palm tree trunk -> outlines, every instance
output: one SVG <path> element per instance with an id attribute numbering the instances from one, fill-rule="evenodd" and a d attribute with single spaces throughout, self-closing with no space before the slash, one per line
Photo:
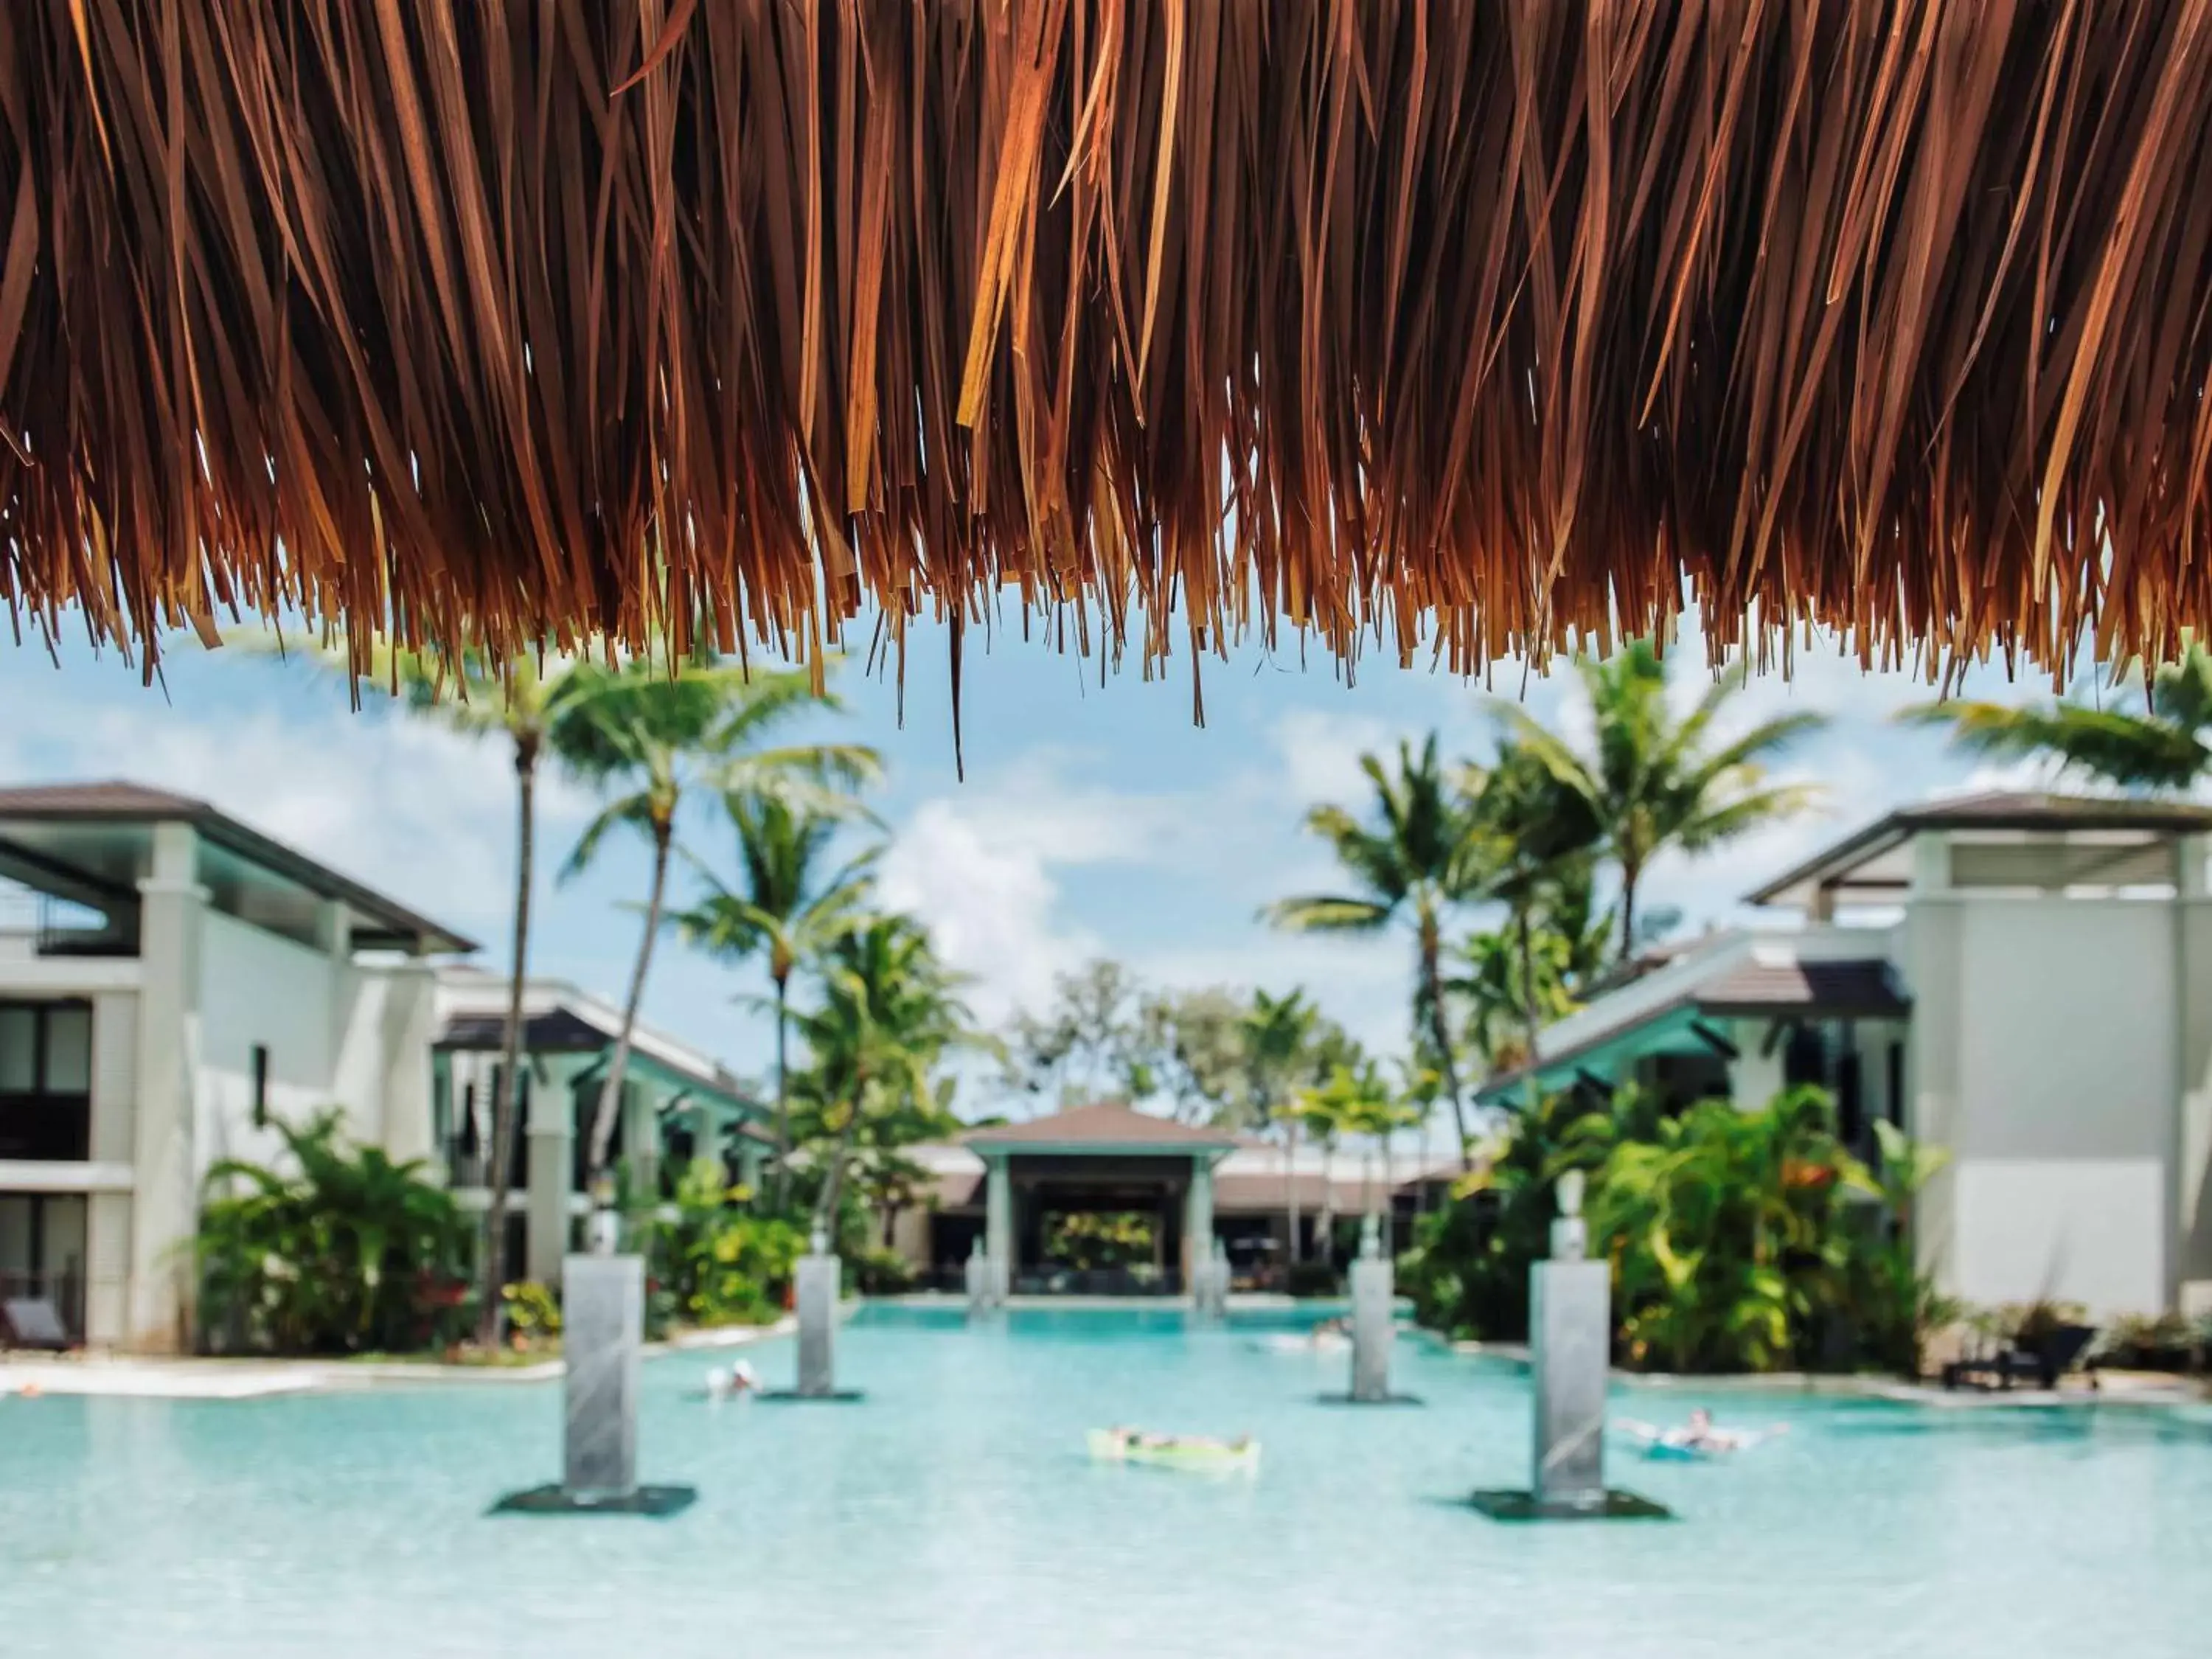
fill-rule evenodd
<path id="1" fill-rule="evenodd" d="M 1526 1107 L 1533 1114 L 1540 1104 L 1537 1079 L 1538 1041 L 1542 1022 L 1535 981 L 1532 917 L 1525 905 L 1516 918 L 1522 981 L 1521 989 L 1526 1032 Z"/>
<path id="2" fill-rule="evenodd" d="M 1635 950 L 1636 902 L 1640 869 L 1624 861 L 1620 867 L 1622 887 L 1621 905 L 1621 933 L 1620 951 L 1620 960 L 1627 962 Z"/>
<path id="3" fill-rule="evenodd" d="M 1322 1142 L 1323 1188 L 1319 1215 L 1319 1235 L 1317 1252 L 1323 1267 L 1333 1267 L 1334 1259 L 1333 1231 L 1335 1218 L 1334 1198 L 1333 1184 L 1334 1139 L 1323 1139 Z"/>
<path id="4" fill-rule="evenodd" d="M 605 1169 L 615 1127 L 620 1115 L 620 1104 L 635 1030 L 653 948 L 662 921 L 666 875 L 672 839 L 672 823 L 655 823 L 653 826 L 653 866 L 645 926 L 625 1005 L 623 1025 L 595 1109 L 587 1165 L 587 1185 L 596 1185 Z"/>
<path id="5" fill-rule="evenodd" d="M 775 978 L 775 1005 L 776 1074 L 775 1089 L 775 1164 L 772 1206 L 773 1214 L 782 1216 L 788 1200 L 789 1162 L 792 1150 L 787 1091 L 788 973 Z"/>
<path id="6" fill-rule="evenodd" d="M 516 1127 L 522 1101 L 521 1049 L 531 902 L 534 880 L 534 784 L 540 743 L 535 732 L 524 731 L 515 736 L 514 763 L 518 785 L 517 870 L 511 975 L 500 1079 L 492 1103 L 490 1194 L 487 1238 L 480 1270 L 477 1340 L 485 1348 L 497 1346 L 503 1321 L 502 1291 L 508 1277 L 507 1211 Z"/>
<path id="7" fill-rule="evenodd" d="M 825 1236 L 834 1253 L 836 1241 L 832 1235 L 846 1168 L 856 1136 L 861 1114 L 861 1102 L 866 1087 L 857 1087 L 846 1123 L 841 1130 L 817 1202 L 813 1228 Z"/>
<path id="8" fill-rule="evenodd" d="M 1472 1171 L 1472 1144 L 1463 1107 L 1444 1006 L 1440 963 L 1440 928 L 1434 915 L 1425 911 L 1419 918 L 1419 956 L 1420 994 L 1425 1004 L 1431 1043 L 1435 1049 L 1443 1086 L 1451 1106 L 1463 1170 Z"/>
<path id="9" fill-rule="evenodd" d="M 1289 1289 L 1288 1271 L 1299 1264 L 1303 1256 L 1300 1236 L 1300 1212 L 1297 1200 L 1296 1157 L 1298 1138 L 1298 1121 L 1294 1115 L 1287 1118 L 1285 1124 L 1285 1206 L 1287 1236 L 1285 1257 L 1286 1271 L 1285 1290 Z"/>

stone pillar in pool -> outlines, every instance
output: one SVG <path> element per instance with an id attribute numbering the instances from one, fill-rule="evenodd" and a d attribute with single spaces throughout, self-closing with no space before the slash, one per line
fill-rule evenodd
<path id="1" fill-rule="evenodd" d="M 1351 1267 L 1352 1318 L 1352 1401 L 1362 1403 L 1383 1403 L 1390 1401 L 1389 1365 L 1393 1340 L 1394 1264 L 1381 1247 L 1376 1218 L 1370 1214 L 1364 1221 L 1359 1254 Z"/>
<path id="2" fill-rule="evenodd" d="M 570 1255 L 562 1265 L 563 1352 L 566 1364 L 563 1492 L 584 1502 L 627 1501 L 637 1494 L 637 1413 L 645 1291 L 644 1261 L 638 1255 Z"/>
<path id="3" fill-rule="evenodd" d="M 990 1311 L 994 1304 L 994 1276 L 991 1261 L 985 1250 L 982 1239 L 975 1239 L 963 1268 L 964 1286 L 970 1317 L 979 1316 Z"/>
<path id="4" fill-rule="evenodd" d="M 1602 1510 L 1607 1503 L 1603 1450 L 1610 1350 L 1609 1263 L 1586 1260 L 1586 1224 L 1579 1213 L 1583 1177 L 1571 1171 L 1558 1183 L 1561 1213 L 1552 1225 L 1552 1258 L 1532 1266 L 1530 1346 L 1534 1425 L 1532 1488 L 1538 1507 L 1548 1510 Z"/>
<path id="5" fill-rule="evenodd" d="M 826 1236 L 818 1231 L 812 1235 L 810 1251 L 795 1264 L 794 1292 L 798 1324 L 796 1394 L 801 1398 L 828 1398 L 836 1394 L 834 1377 L 834 1342 L 842 1275 L 840 1259 L 829 1249 Z"/>
<path id="6" fill-rule="evenodd" d="M 1011 1176 L 1007 1158 L 1002 1155 L 988 1158 L 986 1188 L 987 1200 L 986 1246 L 993 1273 L 992 1292 L 994 1301 L 1003 1301 L 1010 1292 L 1012 1277 L 1013 1225 Z"/>

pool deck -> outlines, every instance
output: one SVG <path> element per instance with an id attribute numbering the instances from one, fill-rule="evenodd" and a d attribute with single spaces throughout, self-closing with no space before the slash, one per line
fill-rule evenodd
<path id="1" fill-rule="evenodd" d="M 552 1382 L 564 1376 L 565 1364 L 558 1357 L 530 1364 L 491 1365 L 405 1360 L 244 1359 L 82 1354 L 54 1356 L 12 1353 L 0 1358 L 0 1397 L 26 1394 L 167 1400 L 239 1401 L 296 1394 L 347 1391 L 391 1386 L 529 1384 Z M 769 1327 L 733 1327 L 684 1332 L 666 1342 L 645 1345 L 645 1355 L 734 1347 L 787 1334 L 796 1324 L 787 1317 Z"/>

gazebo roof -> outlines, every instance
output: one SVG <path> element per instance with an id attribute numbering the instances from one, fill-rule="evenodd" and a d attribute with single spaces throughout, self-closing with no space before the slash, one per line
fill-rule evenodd
<path id="1" fill-rule="evenodd" d="M 995 628 L 1000 607 L 1053 616 L 1078 648 L 1154 658 L 1279 627 L 1412 658 L 1427 641 L 1454 669 L 1654 629 L 1693 597 L 1713 650 L 1813 620 L 1838 625 L 1869 661 L 2013 650 L 2062 666 L 2080 649 L 2166 653 L 2212 623 L 2212 240 L 2200 233 L 2212 83 L 2194 8 L 1839 4 L 1740 7 L 1167 5 L 1163 0 L 891 6 L 10 6 L 0 18 L 0 599 L 54 632 L 71 604 L 94 637 L 139 641 L 246 610 L 450 647 L 758 641 L 806 653 L 866 607 L 898 648 L 915 618 Z"/>
<path id="2" fill-rule="evenodd" d="M 962 1137 L 963 1144 L 980 1152 L 1182 1154 L 1234 1149 L 1238 1139 L 1229 1132 L 1194 1127 L 1139 1111 L 1121 1102 L 1091 1103 L 1024 1122 L 976 1129 Z"/>

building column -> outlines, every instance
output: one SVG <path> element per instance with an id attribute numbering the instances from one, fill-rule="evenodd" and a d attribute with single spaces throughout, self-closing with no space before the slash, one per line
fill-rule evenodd
<path id="1" fill-rule="evenodd" d="M 749 1134 L 740 1133 L 738 1138 L 738 1184 L 757 1195 L 762 1190 L 766 1150 Z"/>
<path id="2" fill-rule="evenodd" d="M 195 1144 L 204 915 L 208 893 L 197 881 L 198 831 L 189 823 L 161 823 L 154 825 L 151 873 L 140 882 L 141 964 L 132 1150 L 135 1188 L 131 1219 L 125 1341 L 135 1351 L 155 1352 L 176 1352 L 189 1342 L 193 1295 L 190 1243 L 197 1231 L 199 1171 Z"/>
<path id="3" fill-rule="evenodd" d="M 627 1165 L 631 1192 L 643 1203 L 657 1203 L 660 1145 L 659 1110 L 653 1095 L 641 1082 L 626 1079 L 623 1091 L 622 1120 L 617 1131 L 617 1159 Z"/>
<path id="4" fill-rule="evenodd" d="M 728 1185 L 728 1170 L 722 1155 L 722 1138 L 719 1104 L 711 1097 L 702 1096 L 693 1103 L 693 1159 L 708 1158 L 714 1162 L 719 1171 L 718 1181 L 725 1186 Z"/>
<path id="5" fill-rule="evenodd" d="M 2195 1317 L 2212 1314 L 2212 836 L 2196 835 L 2177 838 L 2176 902 L 2179 1099 L 2177 1104 L 2172 1298 L 2179 1310 Z"/>
<path id="6" fill-rule="evenodd" d="M 1013 1237 L 1012 1194 L 1009 1160 L 1004 1154 L 988 1158 L 986 1191 L 987 1204 L 986 1251 L 993 1270 L 994 1295 L 1001 1299 L 1009 1293 L 1012 1275 Z"/>
<path id="7" fill-rule="evenodd" d="M 567 1078 L 557 1076 L 543 1084 L 532 1070 L 526 1137 L 527 1146 L 525 1263 L 528 1279 L 553 1289 L 559 1286 L 562 1258 L 569 1253 L 571 1236 L 569 1203 L 574 1176 L 573 1146 L 577 1094 Z"/>
<path id="8" fill-rule="evenodd" d="M 428 963 L 412 962 L 389 969 L 381 1039 L 382 1146 L 396 1161 L 421 1160 L 442 1166 L 444 1149 L 438 1144 L 433 1107 L 433 1052 L 437 1036 L 435 1012 L 436 970 Z"/>
<path id="9" fill-rule="evenodd" d="M 1202 1152 L 1192 1154 L 1190 1182 L 1186 1194 L 1186 1211 L 1182 1255 L 1183 1290 L 1189 1293 L 1196 1285 L 1198 1273 L 1211 1259 L 1214 1233 L 1212 1154 Z"/>

